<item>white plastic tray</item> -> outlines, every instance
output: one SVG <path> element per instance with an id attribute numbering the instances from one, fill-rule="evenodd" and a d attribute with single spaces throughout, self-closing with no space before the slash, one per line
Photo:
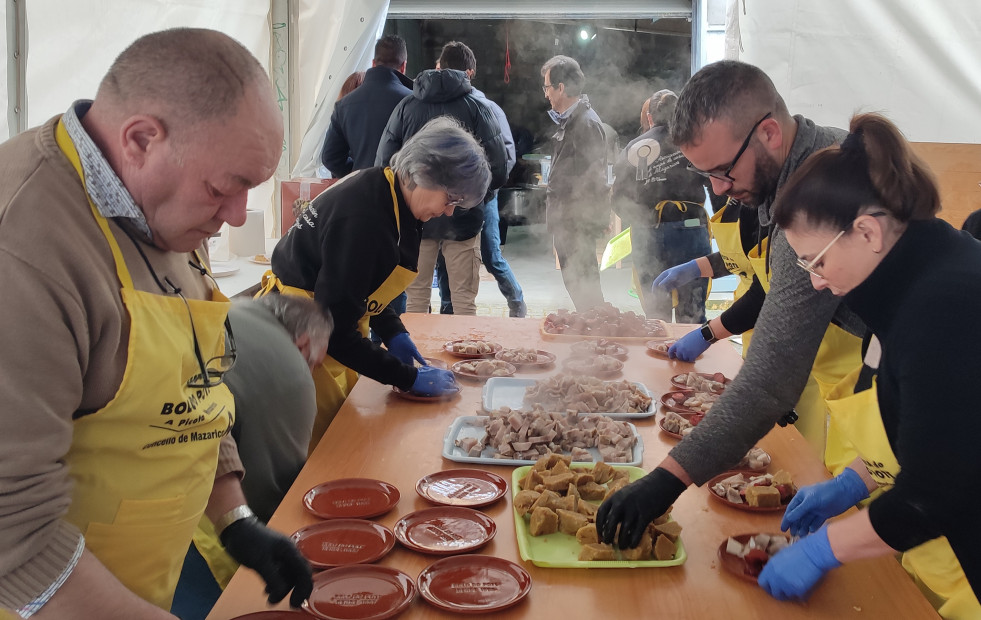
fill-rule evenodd
<path id="1" fill-rule="evenodd" d="M 526 388 L 535 384 L 539 380 L 530 378 L 498 377 L 492 377 L 486 381 L 482 394 L 482 406 L 485 412 L 490 412 L 504 406 L 514 409 L 526 409 L 524 399 Z M 601 415 L 606 415 L 614 418 L 633 419 L 649 418 L 655 415 L 659 404 L 654 398 L 646 386 L 638 382 L 631 382 L 637 389 L 652 400 L 647 411 L 631 413 L 623 412 L 594 412 Z"/>
<path id="2" fill-rule="evenodd" d="M 535 460 L 517 459 L 493 458 L 494 449 L 486 445 L 480 457 L 470 457 L 460 448 L 455 445 L 455 440 L 471 437 L 481 440 L 485 439 L 486 433 L 483 423 L 486 416 L 463 416 L 457 418 L 448 428 L 444 437 L 442 455 L 446 459 L 458 462 L 467 463 L 497 465 L 512 465 L 516 466 L 534 464 Z M 634 425 L 628 423 L 631 431 L 636 438 L 636 442 L 633 448 L 633 458 L 630 462 L 612 464 L 621 465 L 638 466 L 642 464 L 644 449 L 643 441 Z M 598 449 L 590 447 L 589 452 L 594 456 L 594 462 L 601 460 Z"/>

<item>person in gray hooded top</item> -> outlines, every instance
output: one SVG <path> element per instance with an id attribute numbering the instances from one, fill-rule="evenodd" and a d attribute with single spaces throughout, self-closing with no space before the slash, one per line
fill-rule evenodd
<path id="1" fill-rule="evenodd" d="M 681 92 L 672 129 L 672 138 L 692 165 L 692 169 L 709 178 L 716 194 L 724 193 L 746 204 L 758 205 L 761 225 L 771 227 L 768 272 L 770 289 L 755 327 L 753 342 L 741 371 L 712 408 L 712 412 L 650 474 L 621 490 L 601 506 L 596 519 L 601 539 L 628 548 L 636 546 L 648 522 L 665 511 L 692 482 L 700 485 L 734 464 L 797 403 L 831 322 L 848 334 L 865 335 L 865 325 L 830 292 L 814 290 L 806 273 L 797 267 L 797 259 L 782 230 L 771 225 L 771 207 L 781 187 L 811 154 L 844 138 L 844 130 L 820 126 L 800 115 L 792 116 L 770 79 L 757 67 L 735 61 L 723 61 L 706 66 L 692 77 Z M 847 358 L 840 366 L 850 369 L 861 366 L 860 338 L 856 337 L 858 346 L 841 354 Z"/>

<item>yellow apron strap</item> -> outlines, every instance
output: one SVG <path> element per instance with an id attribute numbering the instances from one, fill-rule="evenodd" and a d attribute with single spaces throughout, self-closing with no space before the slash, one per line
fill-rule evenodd
<path id="1" fill-rule="evenodd" d="M 123 288 L 134 289 L 131 277 L 125 266 L 121 251 L 115 238 L 108 226 L 108 221 L 101 214 L 93 203 L 86 191 L 89 204 L 97 222 L 108 241 L 116 266 L 117 275 Z M 60 148 L 64 152 L 75 169 L 84 187 L 85 179 L 79 156 L 63 122 L 59 120 L 56 127 L 55 134 L 56 140 Z"/>

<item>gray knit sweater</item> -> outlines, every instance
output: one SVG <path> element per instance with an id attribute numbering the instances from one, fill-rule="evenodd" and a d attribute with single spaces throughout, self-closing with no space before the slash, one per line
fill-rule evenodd
<path id="1" fill-rule="evenodd" d="M 783 230 L 775 229 L 770 232 L 770 289 L 755 326 L 752 346 L 741 370 L 705 419 L 669 453 L 699 486 L 714 476 L 732 466 L 789 411 L 795 406 L 805 385 L 820 343 L 831 320 L 855 335 L 865 334 L 865 325 L 827 290 L 817 291 L 812 287 L 808 274 L 796 265 L 797 256 L 787 242 Z M 844 138 L 846 133 L 839 129 L 816 126 L 812 121 L 798 115 L 796 136 L 777 183 L 777 194 L 790 176 L 809 155 Z M 774 196 L 770 196 L 759 207 L 761 225 L 769 225 Z"/>

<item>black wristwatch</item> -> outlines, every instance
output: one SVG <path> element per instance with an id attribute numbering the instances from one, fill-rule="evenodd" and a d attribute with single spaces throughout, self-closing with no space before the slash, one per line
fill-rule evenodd
<path id="1" fill-rule="evenodd" d="M 700 329 L 700 333 L 705 341 L 710 344 L 717 342 L 718 338 L 714 334 L 708 322 L 706 322 Z"/>

